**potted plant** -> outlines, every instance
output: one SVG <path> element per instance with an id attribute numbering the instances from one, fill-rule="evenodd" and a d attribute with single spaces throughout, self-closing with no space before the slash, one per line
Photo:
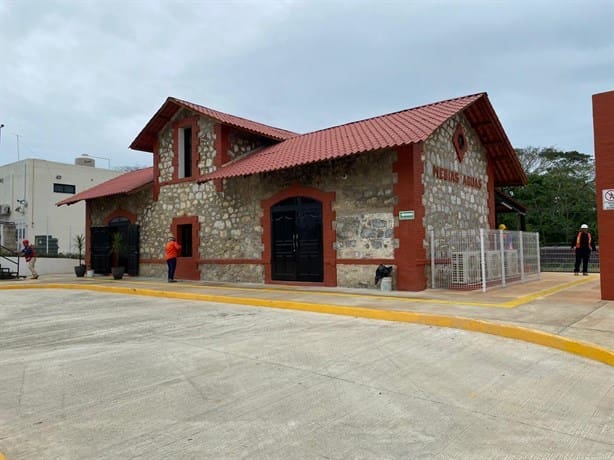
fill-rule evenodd
<path id="1" fill-rule="evenodd" d="M 118 231 L 112 234 L 111 245 L 112 264 L 111 269 L 113 276 L 113 278 L 117 280 L 122 279 L 126 267 L 119 266 L 119 261 L 120 257 L 125 251 L 125 246 L 123 240 L 122 234 Z"/>
<path id="2" fill-rule="evenodd" d="M 74 267 L 74 270 L 77 277 L 84 277 L 86 270 L 86 266 L 82 263 L 83 253 L 85 242 L 85 238 L 83 234 L 75 235 L 75 243 L 77 247 L 79 259 L 79 265 Z"/>

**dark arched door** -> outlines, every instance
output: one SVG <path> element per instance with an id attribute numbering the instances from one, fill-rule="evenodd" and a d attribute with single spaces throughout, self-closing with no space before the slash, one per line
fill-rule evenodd
<path id="1" fill-rule="evenodd" d="M 107 227 L 91 227 L 91 267 L 95 273 L 103 274 L 107 274 L 111 272 L 111 241 L 113 233 L 119 232 L 122 236 L 125 248 L 125 252 L 119 255 L 118 261 L 119 265 L 124 266 L 126 271 L 130 275 L 137 276 L 139 273 L 139 226 L 135 224 L 130 224 L 130 220 L 120 217 L 110 221 Z"/>
<path id="2" fill-rule="evenodd" d="M 272 280 L 289 281 L 323 282 L 322 205 L 319 201 L 305 197 L 294 197 L 285 200 L 271 207 L 272 276 Z"/>

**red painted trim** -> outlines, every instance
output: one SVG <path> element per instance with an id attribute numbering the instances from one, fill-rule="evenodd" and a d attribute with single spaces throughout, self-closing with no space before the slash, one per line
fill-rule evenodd
<path id="1" fill-rule="evenodd" d="M 229 131 L 228 127 L 218 122 L 215 126 L 215 146 L 216 154 L 214 159 L 214 163 L 216 170 L 219 170 L 223 165 L 229 161 L 230 157 L 228 151 L 230 147 L 229 136 Z M 222 179 L 217 179 L 213 181 L 217 192 L 223 192 L 223 184 Z"/>
<path id="2" fill-rule="evenodd" d="M 239 265 L 243 264 L 250 265 L 264 265 L 264 259 L 199 259 L 199 264 L 203 264 L 212 265 L 216 264 L 223 265 Z"/>
<path id="3" fill-rule="evenodd" d="M 336 234 L 333 228 L 333 224 L 336 214 L 331 205 L 335 199 L 335 192 L 326 192 L 296 184 L 280 192 L 261 202 L 262 213 L 261 222 L 261 226 L 263 230 L 262 239 L 264 250 L 263 256 L 265 272 L 265 283 L 273 283 L 271 272 L 271 258 L 272 254 L 271 247 L 271 225 L 270 221 L 271 217 L 270 212 L 272 206 L 279 202 L 291 197 L 304 196 L 320 201 L 322 205 L 323 243 L 323 256 L 324 270 L 323 283 L 315 283 L 326 286 L 337 286 L 336 257 L 336 252 L 334 248 L 334 244 L 336 240 Z"/>
<path id="4" fill-rule="evenodd" d="M 139 262 L 141 263 L 139 264 L 164 264 L 167 262 L 163 259 L 154 259 L 148 258 L 150 259 L 141 258 Z"/>
<path id="5" fill-rule="evenodd" d="M 188 181 L 198 179 L 202 174 L 198 167 L 199 124 L 198 123 L 199 117 L 195 116 L 176 121 L 172 123 L 173 147 L 173 156 L 172 160 L 173 172 L 173 179 L 172 184 L 176 181 Z M 187 127 L 191 127 L 192 145 L 191 158 L 192 176 L 185 178 L 179 178 L 179 171 L 178 167 L 179 163 L 179 155 L 178 151 L 179 143 L 179 129 L 185 128 Z"/>
<path id="6" fill-rule="evenodd" d="M 121 208 L 118 208 L 106 216 L 104 220 L 108 226 L 111 220 L 120 217 L 127 218 L 131 224 L 135 224 L 137 219 L 137 215 L 136 214 Z"/>
<path id="7" fill-rule="evenodd" d="M 153 200 L 154 202 L 158 201 L 160 192 L 160 181 L 159 174 L 160 176 L 159 165 L 160 158 L 159 147 L 159 141 L 157 138 L 154 144 L 154 149 L 153 180 L 154 180 L 153 185 Z"/>
<path id="8" fill-rule="evenodd" d="M 85 264 L 88 269 L 91 268 L 91 234 L 92 220 L 91 216 L 92 208 L 92 200 L 86 200 L 85 213 L 85 226 L 87 234 L 86 233 L 85 252 Z"/>
<path id="9" fill-rule="evenodd" d="M 348 258 L 344 259 L 337 259 L 337 265 L 378 265 L 382 264 L 387 265 L 395 265 L 396 261 L 393 259 L 351 259 Z"/>
<path id="10" fill-rule="evenodd" d="M 468 149 L 468 142 L 462 125 L 458 124 L 453 135 L 452 142 L 456 152 L 458 161 L 462 162 L 466 153 Z M 464 139 L 464 146 L 459 141 L 459 135 Z"/>
<path id="11" fill-rule="evenodd" d="M 599 239 L 601 290 L 601 299 L 606 300 L 614 300 L 614 283 L 610 281 L 614 279 L 614 209 L 605 210 L 603 202 L 603 190 L 614 190 L 614 91 L 592 95 L 596 182 L 596 198 Z"/>
<path id="12" fill-rule="evenodd" d="M 393 171 L 398 177 L 393 189 L 398 202 L 393 208 L 396 221 L 401 210 L 413 210 L 415 214 L 414 220 L 399 220 L 394 230 L 394 236 L 399 242 L 399 247 L 395 249 L 394 253 L 397 270 L 397 289 L 401 290 L 418 291 L 426 289 L 427 281 L 422 261 L 426 260 L 426 252 L 423 245 L 425 234 L 424 223 L 425 210 L 422 201 L 422 197 L 424 193 L 424 186 L 422 182 L 422 175 L 424 171 L 424 165 L 422 160 L 423 148 L 423 142 L 397 148 L 397 160 L 393 166 Z"/>
<path id="13" fill-rule="evenodd" d="M 173 218 L 170 231 L 176 237 L 179 244 L 182 244 L 181 236 L 178 232 L 178 226 L 192 224 L 192 247 L 193 251 L 191 257 L 178 257 L 177 262 L 176 277 L 180 279 L 200 280 L 200 270 L 199 266 L 200 254 L 199 256 L 200 241 L 199 237 L 200 233 L 200 225 L 198 220 L 198 216 L 187 216 L 183 217 L 177 217 Z"/>

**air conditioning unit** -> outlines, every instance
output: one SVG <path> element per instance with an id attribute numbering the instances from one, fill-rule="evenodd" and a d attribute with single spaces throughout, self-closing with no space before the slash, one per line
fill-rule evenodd
<path id="1" fill-rule="evenodd" d="M 75 158 L 75 165 L 93 167 L 95 167 L 95 161 L 93 158 L 83 157 L 79 157 Z"/>
<path id="2" fill-rule="evenodd" d="M 460 252 L 452 253 L 451 261 L 452 263 L 452 284 L 471 284 L 481 282 L 481 260 L 479 251 L 468 251 L 466 252 Z"/>
<path id="3" fill-rule="evenodd" d="M 502 274 L 501 259 L 501 255 L 500 251 L 486 251 L 486 276 L 488 280 L 500 279 Z"/>
<path id="4" fill-rule="evenodd" d="M 9 215 L 10 213 L 10 205 L 6 204 L 0 204 L 0 215 Z"/>
<path id="5" fill-rule="evenodd" d="M 505 250 L 505 264 L 506 276 L 514 276 L 519 274 L 519 257 L 518 250 Z"/>

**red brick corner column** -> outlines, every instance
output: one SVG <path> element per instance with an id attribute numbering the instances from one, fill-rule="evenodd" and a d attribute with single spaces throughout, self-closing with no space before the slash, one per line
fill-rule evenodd
<path id="1" fill-rule="evenodd" d="M 414 211 L 414 220 L 399 220 L 394 233 L 400 245 L 395 250 L 394 254 L 397 271 L 397 290 L 420 291 L 426 289 L 427 281 L 424 269 L 426 262 L 426 253 L 423 242 L 425 235 L 423 223 L 425 212 L 422 200 L 424 189 L 422 178 L 424 167 L 422 160 L 423 144 L 419 143 L 397 148 L 397 160 L 393 167 L 393 171 L 397 176 L 397 181 L 394 187 L 394 193 L 397 198 L 397 203 L 394 209 L 394 214 L 397 219 L 400 211 Z"/>
<path id="2" fill-rule="evenodd" d="M 614 91 L 592 95 L 593 109 L 594 138 L 595 154 L 596 186 L 597 215 L 599 235 L 598 242 L 600 255 L 601 296 L 603 300 L 614 300 L 614 283 L 606 281 L 614 279 Z"/>
<path id="3" fill-rule="evenodd" d="M 92 216 L 91 218 L 92 210 L 92 200 L 85 200 L 85 227 L 86 231 L 85 246 L 85 252 L 84 263 L 89 270 L 91 267 L 91 253 L 92 245 L 91 238 Z"/>

